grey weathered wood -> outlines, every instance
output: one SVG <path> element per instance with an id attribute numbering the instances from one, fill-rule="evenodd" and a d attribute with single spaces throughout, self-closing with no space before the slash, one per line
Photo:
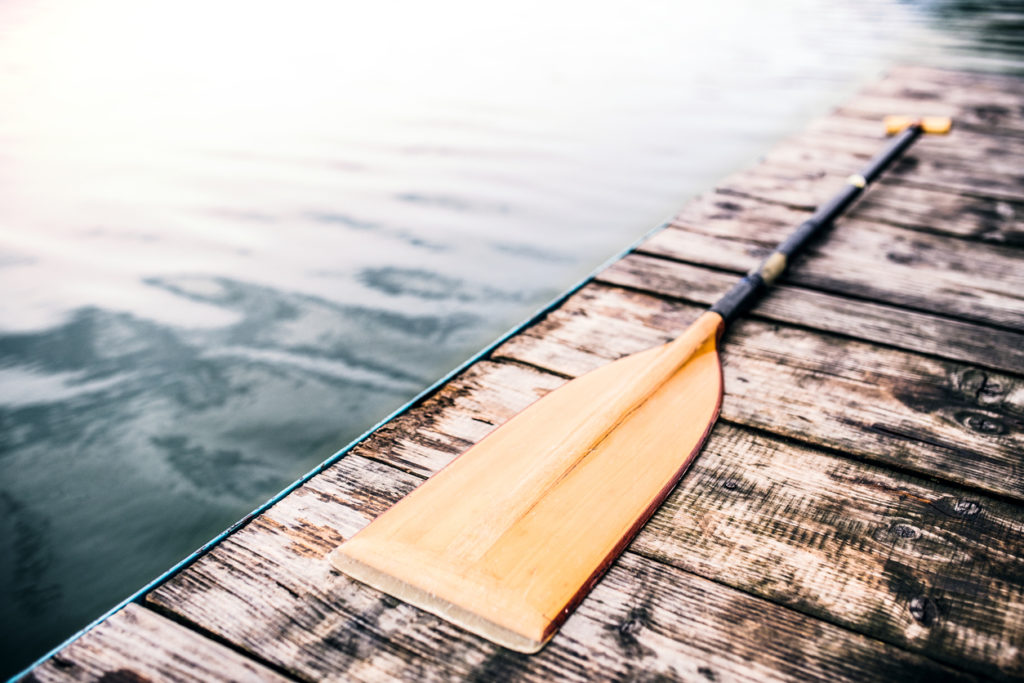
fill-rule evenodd
<path id="1" fill-rule="evenodd" d="M 927 135 L 910 149 L 902 160 L 884 175 L 880 187 L 892 189 L 891 194 L 915 190 L 927 202 L 940 201 L 949 209 L 945 213 L 931 214 L 946 220 L 956 220 L 960 210 L 970 213 L 977 210 L 973 202 L 978 198 L 998 208 L 997 216 L 1014 210 L 1019 218 L 1024 186 L 1024 137 L 1009 138 L 955 126 L 949 135 Z M 789 189 L 787 202 L 799 206 L 815 206 L 830 191 L 815 186 L 814 180 L 832 183 L 841 182 L 851 173 L 856 172 L 886 144 L 880 120 L 854 118 L 836 113 L 811 122 L 805 131 L 781 143 L 764 157 L 766 163 L 750 168 L 747 172 L 793 178 L 798 185 Z M 729 178 L 718 186 L 746 191 L 750 189 L 739 178 Z M 800 194 L 803 189 L 818 193 L 814 201 Z M 786 188 L 780 182 L 775 190 L 782 193 Z M 956 195 L 967 195 L 970 199 L 966 201 Z M 943 201 L 942 197 L 951 195 L 953 199 Z"/>
<path id="2" fill-rule="evenodd" d="M 795 286 L 781 285 L 768 292 L 750 313 L 754 316 L 840 334 L 869 342 L 937 356 L 950 360 L 1011 373 L 1020 373 L 1024 366 L 1024 334 L 990 328 L 985 326 L 829 294 Z M 632 253 L 597 275 L 598 281 L 707 305 L 712 304 L 736 282 L 736 275 L 672 260 Z"/>
<path id="3" fill-rule="evenodd" d="M 903 155 L 886 173 L 886 182 L 908 184 L 921 187 L 933 188 L 1009 201 L 1020 201 L 1024 184 L 1024 172 L 1018 162 L 1019 155 L 1011 159 L 991 158 L 973 161 L 947 159 L 936 153 L 929 153 L 929 145 L 934 145 L 933 138 L 928 136 L 921 142 L 922 148 L 915 147 Z M 839 138 L 828 136 L 814 137 L 806 136 L 775 148 L 764 156 L 765 161 L 775 164 L 848 175 L 860 170 L 868 159 L 885 144 L 881 138 L 872 150 L 864 149 L 865 145 L 857 144 L 858 152 L 847 149 L 854 145 L 838 145 Z"/>
<path id="4" fill-rule="evenodd" d="M 914 187 L 881 184 L 865 195 L 850 215 L 854 217 L 889 223 L 922 231 L 948 235 L 1017 247 L 1024 247 L 1024 202 L 1010 201 L 989 197 L 966 197 L 952 193 L 919 189 Z"/>
<path id="5" fill-rule="evenodd" d="M 534 657 L 510 653 L 416 609 L 367 588 L 333 571 L 324 557 L 340 539 L 354 533 L 420 480 L 353 454 L 284 501 L 191 568 L 151 594 L 150 600 L 301 676 L 319 680 L 443 679 L 532 680 L 654 679 L 658 677 L 719 680 L 853 679 L 866 677 L 924 679 L 958 675 L 936 663 L 634 554 L 624 555 L 543 651 Z"/>
<path id="6" fill-rule="evenodd" d="M 839 220 L 831 231 L 807 250 L 784 277 L 784 281 L 847 296 L 904 306 L 920 311 L 937 313 L 1024 331 L 1024 270 L 1019 249 L 989 244 L 974 244 L 967 248 L 963 240 L 918 232 L 876 222 L 848 218 Z M 749 198 L 711 193 L 689 204 L 672 223 L 672 227 L 658 233 L 638 247 L 640 251 L 737 272 L 750 270 L 809 213 Z"/>
<path id="7" fill-rule="evenodd" d="M 102 681 L 110 683 L 143 683 L 150 681 L 287 681 L 288 679 L 236 652 L 145 608 L 130 604 L 32 671 L 26 681 Z"/>
<path id="8" fill-rule="evenodd" d="M 949 663 L 995 677 L 1024 677 L 1024 517 L 1019 508 L 836 456 L 791 446 L 768 436 L 719 423 L 699 462 L 633 545 L 634 550 L 804 612 Z M 991 649 L 996 642 L 1003 648 L 995 658 Z"/>
<path id="9" fill-rule="evenodd" d="M 927 101 L 937 99 L 953 98 L 956 102 L 967 102 L 975 104 L 984 104 L 991 101 L 992 96 L 1007 93 L 1015 94 L 1018 98 L 1024 98 L 1024 77 L 985 72 L 944 69 L 914 65 L 901 65 L 891 68 L 884 78 L 865 87 L 867 91 L 873 90 L 891 92 L 896 89 L 904 91 L 906 97 Z"/>
<path id="10" fill-rule="evenodd" d="M 963 164 L 974 163 L 972 173 L 990 174 L 990 169 L 985 165 L 992 162 L 1008 167 L 1011 160 L 1024 154 L 1024 136 L 1012 137 L 982 130 L 958 126 L 954 119 L 952 130 L 946 134 L 928 134 L 910 150 L 914 155 Z M 874 153 L 885 140 L 883 119 L 845 115 L 841 112 L 833 112 L 812 121 L 802 130 L 779 144 L 780 148 L 792 140 L 803 145 L 813 141 L 830 149 L 842 150 L 866 158 Z M 926 106 L 918 106 L 913 109 L 919 114 L 927 114 Z"/>
<path id="11" fill-rule="evenodd" d="M 1024 637 L 1024 512 L 1020 507 L 841 457 L 787 443 L 770 436 L 721 423 L 690 472 L 634 544 L 634 550 L 877 637 L 995 675 L 1024 675 Z M 424 476 L 445 465 L 466 445 L 475 441 L 526 405 L 534 394 L 550 390 L 562 382 L 528 367 L 482 362 L 421 408 L 416 420 L 396 425 L 388 440 L 360 450 L 367 456 L 409 464 L 418 450 Z M 587 290 L 561 310 L 578 323 L 608 329 L 606 338 L 567 328 L 549 317 L 538 331 L 512 339 L 498 354 L 517 348 L 516 357 L 538 362 L 540 354 L 525 355 L 523 345 L 558 359 L 557 366 L 567 374 L 578 374 L 607 361 L 605 354 L 626 353 L 651 341 L 633 333 L 633 320 L 618 327 L 601 317 Z M 425 423 L 436 433 L 448 434 L 449 451 L 417 439 Z M 994 665 L 985 651 L 992 639 L 1011 645 Z M 552 351 L 551 339 L 564 339 L 562 352 Z M 774 415 L 774 406 L 754 404 L 754 409 Z M 575 348 L 569 340 L 586 341 L 588 348 Z M 794 402 L 806 408 L 806 399 L 797 395 Z M 727 377 L 727 388 L 737 385 L 736 378 Z"/>
<path id="12" fill-rule="evenodd" d="M 976 99 L 972 101 L 954 96 L 960 89 L 950 88 L 948 94 L 930 99 L 917 99 L 902 94 L 868 90 L 844 103 L 836 112 L 880 120 L 885 116 L 895 113 L 906 113 L 909 107 L 911 115 L 948 116 L 954 118 L 957 126 L 1012 136 L 1024 135 L 1024 117 L 1020 110 L 1020 96 L 1015 93 L 1004 93 L 992 88 L 985 91 L 985 100 Z M 941 87 L 935 84 L 932 89 L 937 95 Z"/>
<path id="13" fill-rule="evenodd" d="M 380 459 L 405 471 L 424 477 L 428 476 L 450 462 L 454 454 L 462 452 L 492 430 L 497 423 L 505 421 L 543 395 L 564 383 L 565 379 L 549 372 L 536 373 L 525 382 L 516 367 L 503 364 L 495 365 L 484 362 L 475 365 L 460 375 L 427 400 L 424 407 L 399 416 L 382 427 L 355 448 L 354 453 L 370 458 Z"/>

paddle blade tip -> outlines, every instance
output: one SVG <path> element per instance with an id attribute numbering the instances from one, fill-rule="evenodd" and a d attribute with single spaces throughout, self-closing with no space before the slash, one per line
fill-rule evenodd
<path id="1" fill-rule="evenodd" d="M 496 622 L 471 609 L 448 600 L 435 593 L 416 585 L 418 574 L 405 575 L 403 568 L 386 566 L 387 562 L 374 557 L 375 553 L 363 551 L 350 541 L 336 548 L 328 558 L 333 567 L 350 578 L 445 620 L 467 631 L 508 649 L 527 654 L 533 654 L 542 649 L 556 631 L 556 624 L 540 615 L 530 621 L 540 621 L 535 633 L 527 633 L 525 629 L 514 629 Z M 472 593 L 477 586 L 467 585 L 468 592 Z"/>

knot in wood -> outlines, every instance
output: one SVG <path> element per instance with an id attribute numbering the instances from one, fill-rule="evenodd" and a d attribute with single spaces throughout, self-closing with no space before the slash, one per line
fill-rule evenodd
<path id="1" fill-rule="evenodd" d="M 918 260 L 916 256 L 912 254 L 895 252 L 888 252 L 885 257 L 890 261 L 903 265 L 911 264 Z"/>
<path id="2" fill-rule="evenodd" d="M 705 666 L 700 666 L 697 671 L 705 678 L 710 681 L 717 681 L 718 679 L 717 675 L 714 670 L 709 667 Z"/>
<path id="3" fill-rule="evenodd" d="M 920 163 L 917 157 L 907 154 L 896 162 L 892 170 L 895 174 L 900 175 L 914 170 L 918 167 Z"/>
<path id="4" fill-rule="evenodd" d="M 981 512 L 981 506 L 973 501 L 968 501 L 961 499 L 959 499 L 952 504 L 952 512 L 958 517 L 972 517 Z"/>
<path id="5" fill-rule="evenodd" d="M 976 411 L 961 411 L 955 415 L 955 419 L 964 426 L 977 433 L 992 436 L 1004 435 L 1007 431 L 1006 425 L 999 418 Z"/>
<path id="6" fill-rule="evenodd" d="M 124 668 L 107 672 L 97 679 L 100 683 L 151 683 L 151 679 L 143 676 L 132 670 Z"/>
<path id="7" fill-rule="evenodd" d="M 920 595 L 911 599 L 908 606 L 909 611 L 914 620 L 923 625 L 928 626 L 935 621 L 938 616 L 938 605 L 932 598 Z"/>
<path id="8" fill-rule="evenodd" d="M 958 384 L 961 391 L 973 397 L 980 403 L 989 402 L 1004 395 L 1007 391 L 1000 383 L 994 380 L 985 372 L 974 367 L 965 371 L 959 378 Z"/>
<path id="9" fill-rule="evenodd" d="M 619 644 L 629 657 L 638 658 L 648 654 L 649 650 L 640 643 L 636 636 L 640 632 L 649 624 L 650 616 L 645 605 L 631 609 L 625 620 L 615 628 L 615 634 Z"/>
<path id="10" fill-rule="evenodd" d="M 989 124 L 1000 124 L 1011 112 L 1007 107 L 993 104 L 974 106 L 974 114 L 982 121 Z"/>
<path id="11" fill-rule="evenodd" d="M 977 515 L 982 511 L 982 506 L 975 501 L 948 496 L 935 501 L 933 505 L 944 514 L 955 517 L 964 518 L 969 518 Z"/>
<path id="12" fill-rule="evenodd" d="M 921 533 L 918 528 L 908 524 L 898 523 L 893 525 L 888 529 L 892 536 L 903 539 L 915 539 L 920 537 Z"/>
<path id="13" fill-rule="evenodd" d="M 973 501 L 960 499 L 955 502 L 953 506 L 954 512 L 960 516 L 967 517 L 974 516 L 980 511 L 981 507 L 979 504 Z"/>

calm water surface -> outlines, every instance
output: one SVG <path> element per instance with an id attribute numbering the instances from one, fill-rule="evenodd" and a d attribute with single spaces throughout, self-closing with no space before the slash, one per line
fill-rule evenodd
<path id="1" fill-rule="evenodd" d="M 687 199 L 821 113 L 891 64 L 907 60 L 1019 72 L 1021 11 L 1012 3 L 727 0 L 715 3 L 515 2 L 499 11 L 476 2 L 287 3 L 10 0 L 0 5 L 0 574 L 0 675 L 12 673 L 84 625 L 318 463 L 471 354 L 672 213 Z"/>

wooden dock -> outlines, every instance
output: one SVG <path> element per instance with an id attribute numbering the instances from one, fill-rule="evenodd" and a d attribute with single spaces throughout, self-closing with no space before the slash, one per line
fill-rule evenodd
<path id="1" fill-rule="evenodd" d="M 671 224 L 421 402 L 386 424 L 323 472 L 34 669 L 28 680 L 507 680 L 970 680 L 1024 678 L 1024 80 L 903 67 L 685 207 Z M 952 135 L 923 137 L 749 315 L 734 325 L 722 347 L 726 392 L 720 420 L 702 453 L 674 492 L 549 645 L 533 657 L 507 651 L 332 571 L 326 554 L 427 477 L 534 399 L 589 369 L 672 338 L 882 146 L 880 119 L 887 113 L 950 115 L 957 121 Z"/>

